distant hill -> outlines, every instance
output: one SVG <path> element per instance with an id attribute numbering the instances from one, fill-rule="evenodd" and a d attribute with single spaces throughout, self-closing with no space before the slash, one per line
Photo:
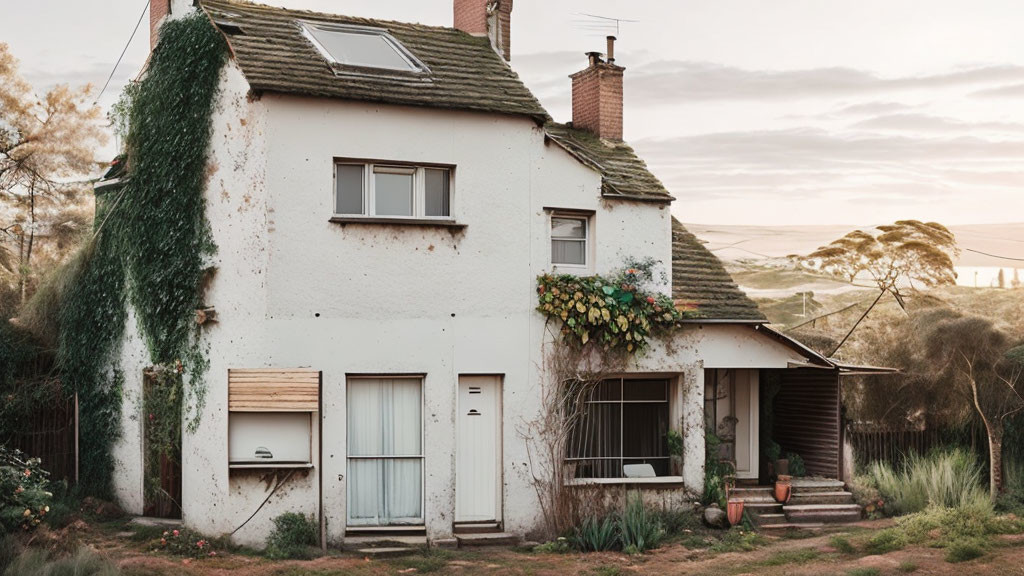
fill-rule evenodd
<path id="1" fill-rule="evenodd" d="M 800 226 L 746 226 L 686 224 L 687 228 L 706 243 L 724 261 L 760 260 L 784 257 L 791 254 L 806 254 L 857 228 L 867 229 L 872 226 L 842 225 Z M 1024 260 L 1024 222 L 1018 223 L 950 226 L 964 252 L 955 265 L 969 267 L 1014 267 L 1014 262 L 972 252 L 967 249 Z M 1024 268 L 1024 261 L 1016 262 L 1017 267 Z"/>

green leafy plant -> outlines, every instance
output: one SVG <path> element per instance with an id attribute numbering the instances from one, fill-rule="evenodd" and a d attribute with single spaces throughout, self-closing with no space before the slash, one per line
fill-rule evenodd
<path id="1" fill-rule="evenodd" d="M 631 353 L 645 350 L 649 337 L 674 327 L 684 315 L 684 311 L 678 310 L 669 296 L 642 291 L 638 286 L 652 277 L 653 260 L 642 267 L 631 267 L 609 277 L 599 275 L 585 276 L 544 274 L 538 278 L 538 311 L 551 319 L 556 319 L 562 322 L 561 334 L 564 341 L 578 347 L 593 342 L 607 350 L 616 350 Z"/>
<path id="2" fill-rule="evenodd" d="M 38 458 L 29 458 L 18 450 L 9 449 L 0 444 L 0 528 L 8 532 L 34 530 L 50 510 L 52 495 L 48 490 L 48 473 L 42 469 Z"/>
<path id="3" fill-rule="evenodd" d="M 619 535 L 618 518 L 612 513 L 601 518 L 590 516 L 586 518 L 570 540 L 573 547 L 581 551 L 605 551 L 617 549 L 619 542 Z"/>
<path id="4" fill-rule="evenodd" d="M 639 492 L 634 492 L 628 498 L 625 509 L 619 520 L 619 536 L 624 552 L 631 554 L 639 554 L 659 546 L 664 536 L 664 529 L 656 516 L 648 511 Z"/>
<path id="5" fill-rule="evenodd" d="M 781 447 L 778 443 L 773 441 L 769 441 L 764 450 L 764 454 L 767 460 L 771 462 L 774 462 L 780 459 L 781 453 Z"/>
<path id="6" fill-rule="evenodd" d="M 674 429 L 669 429 L 666 436 L 668 447 L 668 452 L 670 455 L 679 457 L 683 456 L 684 447 L 682 434 L 678 431 Z"/>
<path id="7" fill-rule="evenodd" d="M 941 451 L 934 451 L 924 456 L 913 454 L 908 455 L 899 470 L 893 470 L 887 463 L 875 462 L 868 466 L 863 483 L 876 487 L 885 510 L 897 515 L 922 511 L 930 505 L 942 507 L 977 507 L 991 509 L 988 496 L 982 484 L 983 470 L 973 455 L 963 448 Z"/>
<path id="8" fill-rule="evenodd" d="M 539 544 L 534 549 L 535 552 L 544 553 L 554 553 L 561 554 L 570 552 L 574 549 L 568 539 L 564 537 L 559 537 L 553 540 Z"/>
<path id="9" fill-rule="evenodd" d="M 806 475 L 806 467 L 803 459 L 799 454 L 792 452 L 787 452 L 787 459 L 789 463 L 789 471 L 791 476 L 796 477 L 802 477 Z"/>
<path id="10" fill-rule="evenodd" d="M 985 554 L 985 550 L 983 546 L 974 541 L 959 541 L 951 544 L 947 549 L 945 557 L 946 561 L 952 563 L 956 563 L 968 561 L 981 557 Z"/>
<path id="11" fill-rule="evenodd" d="M 728 462 L 722 461 L 719 455 L 721 441 L 713 431 L 708 428 L 705 432 L 705 479 L 702 503 L 706 505 L 717 504 L 724 509 L 726 505 L 726 495 L 725 484 L 727 479 L 734 471 Z"/>
<path id="12" fill-rule="evenodd" d="M 317 555 L 316 547 L 318 543 L 319 530 L 317 524 L 313 518 L 299 513 L 285 513 L 273 518 L 274 528 L 266 542 L 265 556 L 275 559 L 305 559 Z"/>
<path id="13" fill-rule="evenodd" d="M 204 262 L 214 249 L 205 215 L 204 193 L 212 117 L 220 73 L 228 55 L 223 38 L 203 14 L 165 22 L 143 79 L 128 90 L 119 106 L 119 130 L 126 130 L 127 178 L 122 190 L 98 195 L 94 235 L 60 271 L 49 296 L 59 303 L 52 324 L 58 325 L 57 366 L 67 394 L 78 393 L 80 418 L 80 482 L 83 492 L 110 497 L 114 465 L 111 448 L 120 433 L 122 373 L 109 369 L 126 326 L 128 302 L 132 303 L 152 364 L 181 371 L 189 386 L 178 385 L 192 410 L 190 429 L 195 430 L 204 400 L 203 376 L 206 364 L 193 313 L 200 304 Z"/>
<path id="14" fill-rule="evenodd" d="M 850 541 L 850 540 L 843 536 L 835 535 L 830 538 L 829 543 L 836 551 L 845 554 L 852 554 L 857 550 Z"/>

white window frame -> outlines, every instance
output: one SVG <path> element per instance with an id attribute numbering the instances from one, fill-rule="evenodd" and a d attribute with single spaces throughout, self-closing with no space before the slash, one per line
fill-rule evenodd
<path id="1" fill-rule="evenodd" d="M 577 242 L 582 241 L 584 245 L 584 263 L 580 264 L 555 262 L 554 257 L 554 249 L 549 247 L 549 257 L 553 268 L 562 269 L 570 269 L 578 271 L 585 271 L 590 269 L 592 257 L 591 232 L 592 224 L 590 215 L 570 212 L 563 212 L 553 211 L 550 216 L 548 228 L 551 244 L 555 241 L 570 241 Z M 573 237 L 555 237 L 553 230 L 553 222 L 555 218 L 562 219 L 582 220 L 584 224 L 584 236 L 582 239 Z"/>
<path id="2" fill-rule="evenodd" d="M 453 166 L 424 164 L 420 165 L 381 161 L 363 161 L 338 159 L 334 161 L 333 200 L 332 212 L 334 217 L 341 218 L 391 219 L 443 221 L 441 222 L 454 221 L 455 203 L 455 171 Z M 398 215 L 376 215 L 375 172 L 379 169 L 383 173 L 413 174 L 413 214 L 408 216 Z M 347 214 L 337 213 L 338 201 L 338 165 L 359 166 L 363 167 L 362 204 L 365 211 L 361 214 Z M 426 216 L 426 170 L 442 170 L 448 172 L 448 216 Z"/>

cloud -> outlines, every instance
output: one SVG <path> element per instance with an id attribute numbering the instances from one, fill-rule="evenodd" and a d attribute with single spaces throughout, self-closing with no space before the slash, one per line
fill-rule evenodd
<path id="1" fill-rule="evenodd" d="M 995 97 L 1002 98 L 1017 98 L 1024 97 L 1024 83 L 1019 83 L 999 87 L 980 90 L 974 92 L 970 95 L 976 97 L 991 98 Z"/>
<path id="2" fill-rule="evenodd" d="M 1004 122 L 966 122 L 953 118 L 922 114 L 901 113 L 877 116 L 860 121 L 852 125 L 851 128 L 864 129 L 906 131 L 920 133 L 943 133 L 960 132 L 975 133 L 981 131 L 1007 133 L 1024 133 L 1024 124 Z"/>
<path id="3" fill-rule="evenodd" d="M 631 98 L 641 105 L 657 104 L 675 101 L 784 100 L 829 97 L 845 97 L 869 94 L 883 94 L 901 90 L 925 90 L 956 87 L 975 87 L 986 84 L 1024 81 L 1024 66 L 1008 65 L 989 65 L 938 74 L 898 77 L 883 77 L 871 72 L 845 67 L 834 67 L 784 71 L 750 70 L 716 63 L 687 61 L 658 61 L 633 67 L 627 74 Z"/>
<path id="4" fill-rule="evenodd" d="M 896 102 L 876 101 L 872 101 L 845 106 L 832 112 L 830 115 L 839 116 L 848 116 L 871 115 L 891 113 L 905 111 L 914 108 L 913 106 Z"/>

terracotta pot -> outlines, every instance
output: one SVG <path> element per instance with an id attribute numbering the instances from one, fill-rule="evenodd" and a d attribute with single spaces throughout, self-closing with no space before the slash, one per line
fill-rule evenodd
<path id="1" fill-rule="evenodd" d="M 785 475 L 779 475 L 775 485 L 774 495 L 777 501 L 784 504 L 789 502 L 792 493 L 791 476 Z"/>
<path id="2" fill-rule="evenodd" d="M 728 500 L 727 507 L 727 515 L 730 525 L 735 526 L 742 522 L 744 505 L 744 501 L 737 499 Z"/>

